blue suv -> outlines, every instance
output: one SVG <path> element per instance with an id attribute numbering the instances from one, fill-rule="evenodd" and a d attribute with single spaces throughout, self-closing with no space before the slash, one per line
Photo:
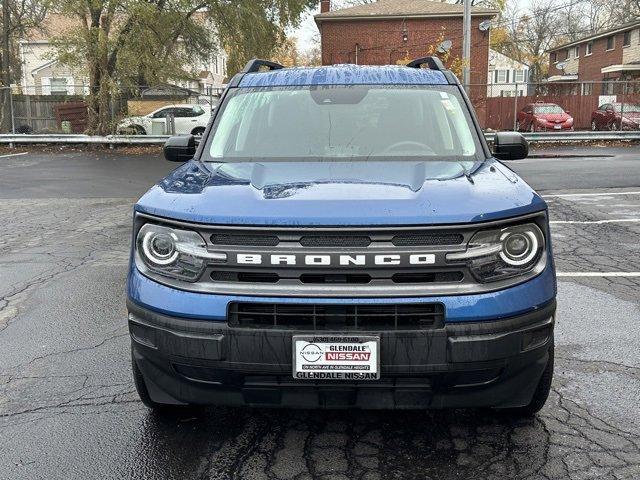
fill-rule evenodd
<path id="1" fill-rule="evenodd" d="M 426 57 L 404 66 L 335 65 L 312 68 L 289 68 L 255 59 L 231 80 L 199 144 L 192 136 L 170 137 L 164 148 L 166 159 L 184 163 L 147 192 L 135 205 L 132 249 L 127 288 L 134 379 L 142 401 L 151 408 L 213 404 L 313 408 L 373 408 L 377 409 L 491 407 L 531 416 L 543 406 L 549 394 L 553 371 L 556 282 L 546 204 L 528 185 L 499 161 L 526 158 L 529 146 L 518 132 L 497 132 L 490 151 L 463 87 L 436 57 Z"/>

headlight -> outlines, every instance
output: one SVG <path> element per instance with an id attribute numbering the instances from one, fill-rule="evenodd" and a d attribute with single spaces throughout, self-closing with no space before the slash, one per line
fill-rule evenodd
<path id="1" fill-rule="evenodd" d="M 189 282 L 196 282 L 209 262 L 226 262 L 226 254 L 210 252 L 206 249 L 206 244 L 202 237 L 196 232 L 171 228 L 147 223 L 139 230 L 136 240 L 136 249 L 137 253 L 136 260 L 141 260 L 147 269 L 161 275 Z"/>
<path id="2" fill-rule="evenodd" d="M 531 223 L 522 225 L 507 227 L 500 229 L 481 231 L 475 234 L 470 241 L 466 251 L 447 254 L 447 260 L 452 262 L 459 261 L 465 261 L 476 280 L 483 283 L 497 281 L 511 278 L 528 273 L 545 260 L 545 243 L 544 236 L 537 225 Z"/>

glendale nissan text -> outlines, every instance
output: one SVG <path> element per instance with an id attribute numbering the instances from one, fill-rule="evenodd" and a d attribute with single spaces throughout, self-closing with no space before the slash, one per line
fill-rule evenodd
<path id="1" fill-rule="evenodd" d="M 253 60 L 231 80 L 199 143 L 190 135 L 169 138 L 164 148 L 166 159 L 184 163 L 148 191 L 135 205 L 133 241 L 127 287 L 134 381 L 143 403 L 156 411 L 208 404 L 262 407 L 404 409 L 487 407 L 529 417 L 541 409 L 548 397 L 553 374 L 556 283 L 546 203 L 528 185 L 500 161 L 526 158 L 529 146 L 518 132 L 498 132 L 490 151 L 463 87 L 436 57 L 426 57 L 402 66 L 335 65 L 312 68 L 285 68 L 269 61 Z"/>

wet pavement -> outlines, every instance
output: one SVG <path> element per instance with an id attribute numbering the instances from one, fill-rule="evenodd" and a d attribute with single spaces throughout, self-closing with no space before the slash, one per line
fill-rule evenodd
<path id="1" fill-rule="evenodd" d="M 552 235 L 560 279 L 559 286 L 555 376 L 551 399 L 536 419 L 518 420 L 487 411 L 382 412 L 352 411 L 258 410 L 217 408 L 165 418 L 151 414 L 138 401 L 131 378 L 124 298 L 124 280 L 130 239 L 131 205 L 135 198 L 172 166 L 154 157 L 123 158 L 113 154 L 32 154 L 0 159 L 0 376 L 0 479 L 83 479 L 87 478 L 210 479 L 640 479 L 640 276 L 583 276 L 607 272 L 640 273 L 640 162 L 631 149 L 607 159 L 539 159 L 509 164 L 546 195 L 551 209 Z M 597 175 L 562 174 L 566 171 L 595 169 L 598 161 L 603 162 Z"/>

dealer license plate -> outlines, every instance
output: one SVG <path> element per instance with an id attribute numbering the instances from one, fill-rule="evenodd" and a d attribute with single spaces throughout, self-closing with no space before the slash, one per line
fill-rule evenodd
<path id="1" fill-rule="evenodd" d="M 380 337 L 376 336 L 323 335 L 319 336 L 301 336 L 295 335 L 293 339 L 293 377 L 297 379 L 328 380 L 375 380 L 380 378 L 380 359 L 379 355 Z"/>

